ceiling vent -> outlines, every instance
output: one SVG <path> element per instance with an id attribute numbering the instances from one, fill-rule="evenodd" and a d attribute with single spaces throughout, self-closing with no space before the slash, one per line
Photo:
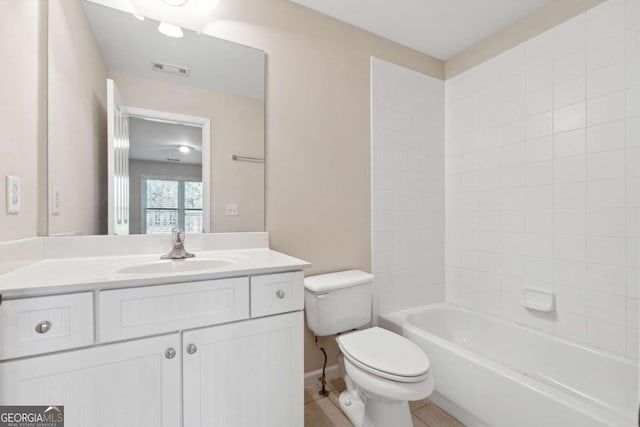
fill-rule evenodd
<path id="1" fill-rule="evenodd" d="M 190 74 L 190 68 L 185 67 L 176 65 L 168 64 L 152 61 L 152 67 L 154 71 L 162 72 L 186 77 Z"/>

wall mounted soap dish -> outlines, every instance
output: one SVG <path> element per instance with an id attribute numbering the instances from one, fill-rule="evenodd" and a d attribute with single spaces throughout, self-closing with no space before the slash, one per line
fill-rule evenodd
<path id="1" fill-rule="evenodd" d="M 555 311 L 555 299 L 553 291 L 538 289 L 524 289 L 522 294 L 521 305 L 529 309 L 544 312 L 551 312 Z"/>

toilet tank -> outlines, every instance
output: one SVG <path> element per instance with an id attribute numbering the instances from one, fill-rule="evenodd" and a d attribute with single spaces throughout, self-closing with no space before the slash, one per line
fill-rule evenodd
<path id="1" fill-rule="evenodd" d="M 308 328 L 317 336 L 327 336 L 354 329 L 368 324 L 371 320 L 372 287 L 373 275 L 357 270 L 344 271 L 307 277 L 304 281 L 305 291 L 305 310 Z"/>

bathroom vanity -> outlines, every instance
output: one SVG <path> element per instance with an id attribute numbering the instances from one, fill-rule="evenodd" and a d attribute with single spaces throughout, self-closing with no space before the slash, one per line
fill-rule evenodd
<path id="1" fill-rule="evenodd" d="M 245 242 L 235 242 L 228 251 L 213 235 L 201 235 L 192 250 L 198 256 L 187 260 L 158 260 L 162 252 L 150 253 L 161 246 L 157 236 L 114 236 L 29 239 L 20 244 L 35 247 L 43 256 L 0 276 L 0 404 L 64 405 L 66 427 L 106 426 L 157 427 L 196 426 L 247 427 L 251 426 L 296 427 L 303 426 L 303 269 L 311 266 L 306 262 L 268 249 L 267 233 L 243 233 Z M 79 256 L 85 249 L 89 254 L 103 252 L 100 256 Z M 117 245 L 130 253 L 118 256 Z M 3 244 L 0 253 L 9 251 L 10 244 Z M 19 253 L 32 251 L 23 247 Z"/>

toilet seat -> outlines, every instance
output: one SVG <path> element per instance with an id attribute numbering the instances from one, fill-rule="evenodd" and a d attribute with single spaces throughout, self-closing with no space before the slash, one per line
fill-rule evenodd
<path id="1" fill-rule="evenodd" d="M 429 375 L 429 359 L 421 349 L 414 343 L 402 336 L 378 327 L 374 327 L 364 330 L 358 331 L 337 337 L 339 346 L 345 357 L 355 366 L 371 374 L 394 381 L 405 383 L 413 383 L 425 380 Z"/>

